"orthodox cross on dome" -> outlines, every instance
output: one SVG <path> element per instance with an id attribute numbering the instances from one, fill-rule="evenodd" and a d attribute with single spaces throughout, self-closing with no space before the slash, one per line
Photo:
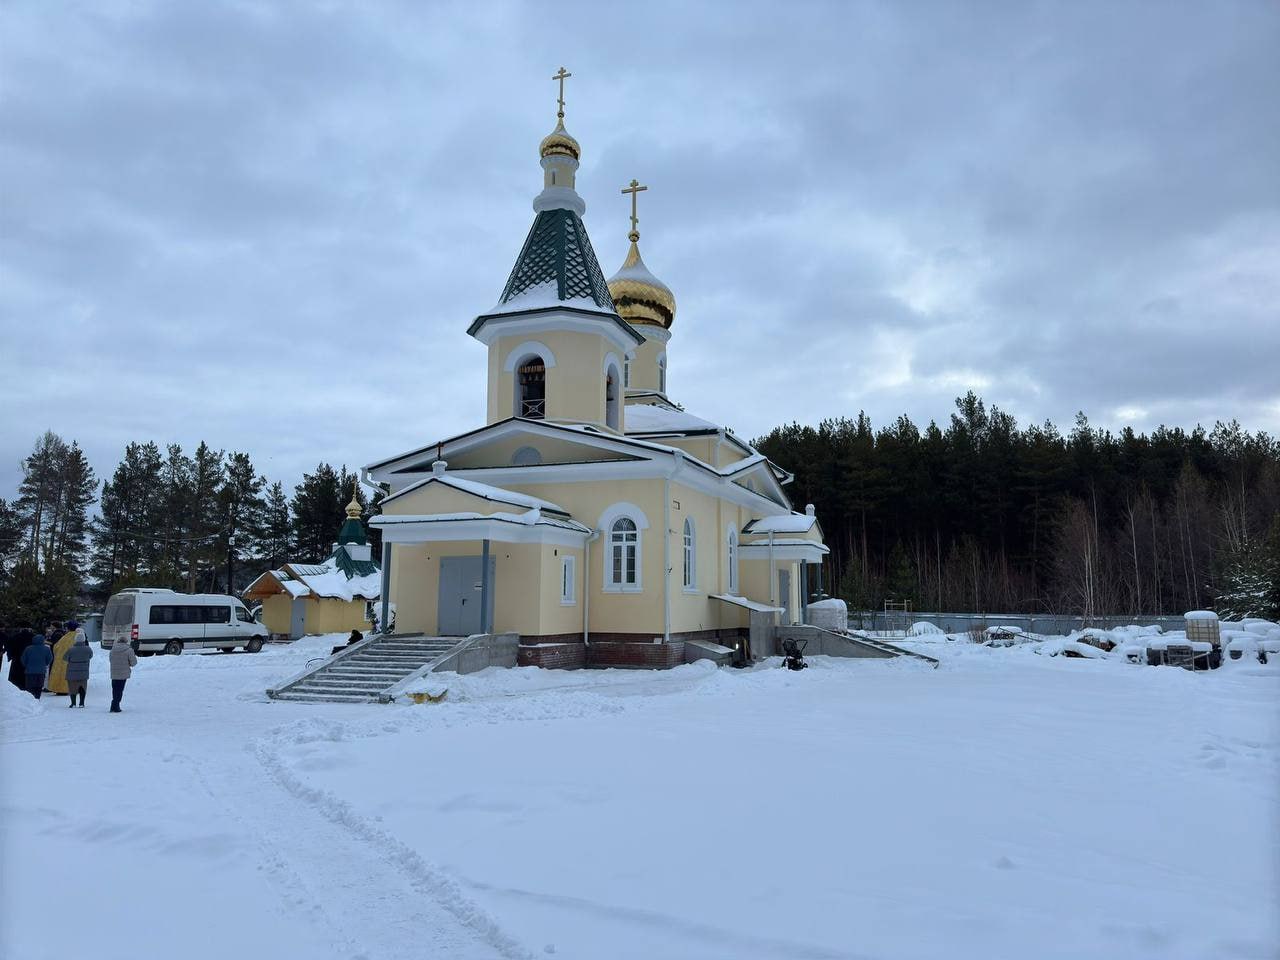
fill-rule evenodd
<path id="1" fill-rule="evenodd" d="M 564 80 L 572 76 L 562 65 L 551 79 L 559 81 L 558 111 L 557 115 L 559 119 L 563 120 L 564 116 Z"/>
<path id="2" fill-rule="evenodd" d="M 635 242 L 639 240 L 638 226 L 637 203 L 637 196 L 639 192 L 647 191 L 648 187 L 640 184 L 637 179 L 632 179 L 629 186 L 622 189 L 621 193 L 631 195 L 631 231 L 628 236 L 630 241 Z"/>

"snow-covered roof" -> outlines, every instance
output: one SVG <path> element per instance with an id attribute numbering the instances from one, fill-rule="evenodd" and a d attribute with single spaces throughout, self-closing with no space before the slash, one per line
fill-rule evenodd
<path id="1" fill-rule="evenodd" d="M 625 409 L 626 434 L 646 433 L 673 433 L 718 430 L 717 425 L 687 412 L 658 404 L 628 404 Z"/>
<path id="2" fill-rule="evenodd" d="M 438 483 L 485 499 L 531 509 L 536 508 L 567 515 L 568 511 L 558 505 L 542 499 L 481 482 L 446 473 L 428 477 L 409 485 L 382 501 L 383 505 L 432 483 Z"/>
<path id="3" fill-rule="evenodd" d="M 375 568 L 372 572 L 360 573 L 350 576 L 340 568 L 334 556 L 321 564 L 287 564 L 282 568 L 270 571 L 244 591 L 245 596 L 256 592 L 256 586 L 266 577 L 271 577 L 286 593 L 295 598 L 313 596 L 320 598 L 333 598 L 349 601 L 354 599 L 375 600 L 379 598 L 381 590 L 381 573 Z"/>
<path id="4" fill-rule="evenodd" d="M 1218 614 L 1212 611 L 1198 610 L 1186 612 L 1184 615 L 1185 620 L 1218 620 Z"/>
<path id="5" fill-rule="evenodd" d="M 558 285 L 556 279 L 549 279 L 501 302 L 485 312 L 484 316 L 493 316 L 541 309 L 560 308 L 587 310 L 594 312 L 600 312 L 605 309 L 589 296 L 575 296 L 562 299 L 558 297 Z"/>
<path id="6" fill-rule="evenodd" d="M 474 512 L 463 512 L 411 515 L 380 515 L 371 519 L 370 524 L 382 528 L 401 524 L 457 522 L 462 521 L 497 521 L 520 524 L 528 526 L 549 526 L 586 534 L 591 532 L 590 528 L 576 521 L 566 517 L 548 516 L 536 508 L 522 513 L 496 512 L 492 514 L 485 514 Z"/>
<path id="7" fill-rule="evenodd" d="M 800 513 L 783 514 L 750 521 L 743 529 L 743 534 L 794 533 L 808 532 L 816 522 L 816 516 Z"/>
<path id="8" fill-rule="evenodd" d="M 583 222 L 575 210 L 555 206 L 538 212 L 496 307 L 489 315 L 550 306 L 573 307 L 615 314 L 615 307 Z"/>
<path id="9" fill-rule="evenodd" d="M 730 594 L 720 594 L 711 596 L 711 598 L 753 611 L 769 613 L 784 612 L 784 608 L 765 604 L 750 600 L 744 597 Z"/>

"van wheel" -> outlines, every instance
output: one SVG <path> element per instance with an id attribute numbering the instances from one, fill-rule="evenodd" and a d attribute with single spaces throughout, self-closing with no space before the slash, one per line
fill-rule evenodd
<path id="1" fill-rule="evenodd" d="M 246 651 L 250 653 L 256 653 L 261 651 L 264 641 L 262 637 L 252 637 L 246 645 Z"/>
<path id="2" fill-rule="evenodd" d="M 171 640 L 164 646 L 164 653 L 167 655 L 180 655 L 183 651 L 183 644 L 177 640 Z"/>

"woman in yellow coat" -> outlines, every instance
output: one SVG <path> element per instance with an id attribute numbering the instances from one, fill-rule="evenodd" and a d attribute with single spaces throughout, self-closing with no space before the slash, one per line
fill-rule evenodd
<path id="1" fill-rule="evenodd" d="M 54 659 L 47 678 L 46 687 L 50 692 L 57 694 L 69 694 L 69 687 L 66 675 L 67 664 L 63 656 L 75 642 L 78 635 L 83 635 L 83 631 L 76 621 L 70 621 L 67 625 L 67 632 L 54 644 L 53 651 Z"/>

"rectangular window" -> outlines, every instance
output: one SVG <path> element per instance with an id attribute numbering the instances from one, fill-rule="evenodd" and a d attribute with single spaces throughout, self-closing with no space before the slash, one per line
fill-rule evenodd
<path id="1" fill-rule="evenodd" d="M 575 567 L 575 558 L 571 556 L 563 556 L 561 560 L 561 584 L 560 601 L 561 605 L 570 606 L 576 604 Z"/>

